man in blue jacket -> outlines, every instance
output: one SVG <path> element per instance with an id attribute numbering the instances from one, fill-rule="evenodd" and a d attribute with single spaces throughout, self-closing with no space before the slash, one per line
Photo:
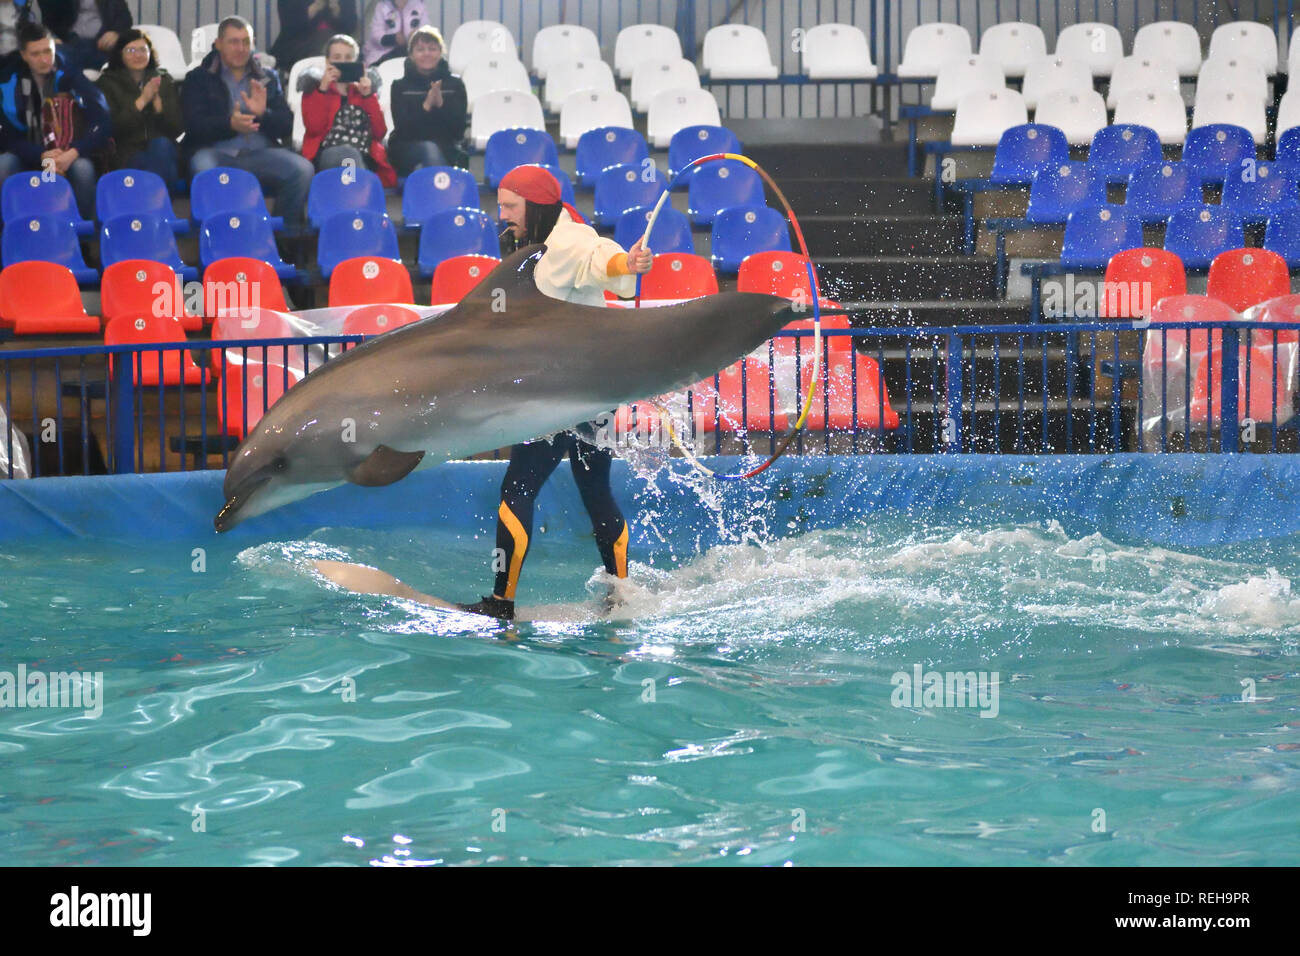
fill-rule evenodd
<path id="1" fill-rule="evenodd" d="M 257 177 L 264 191 L 276 197 L 275 212 L 291 226 L 301 226 L 314 167 L 311 162 L 284 146 L 291 141 L 293 118 L 275 71 L 263 69 L 253 56 L 252 28 L 242 17 L 230 16 L 221 21 L 214 47 L 198 67 L 188 73 L 182 86 L 181 103 L 187 127 L 183 145 L 189 153 L 192 175 L 221 165 L 244 169 Z"/>
<path id="2" fill-rule="evenodd" d="M 47 26 L 26 22 L 19 30 L 17 55 L 6 58 L 0 74 L 0 168 L 0 183 L 15 173 L 37 170 L 66 177 L 72 186 L 82 219 L 94 219 L 96 176 L 92 155 L 104 147 L 109 136 L 110 122 L 107 104 L 100 90 L 78 70 L 67 68 L 55 50 L 54 39 Z M 80 120 L 76 127 L 76 134 L 67 148 L 53 148 L 46 144 L 42 127 L 42 102 L 56 93 L 70 93 L 80 107 Z"/>

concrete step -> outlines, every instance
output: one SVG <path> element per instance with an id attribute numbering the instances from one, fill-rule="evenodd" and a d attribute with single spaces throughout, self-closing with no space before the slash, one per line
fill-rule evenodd
<path id="1" fill-rule="evenodd" d="M 1026 324 L 1030 323 L 1030 310 L 1027 305 L 999 300 L 973 300 L 969 301 L 892 302 L 866 302 L 844 303 L 857 310 L 849 319 L 853 327 L 889 327 Z"/>
<path id="2" fill-rule="evenodd" d="M 985 300 L 993 289 L 995 261 L 990 257 L 940 256 L 876 256 L 872 257 L 818 257 L 819 278 L 824 295 L 837 301 L 858 300 L 880 301 L 957 300 Z"/>
<path id="3" fill-rule="evenodd" d="M 959 217 L 924 214 L 906 215 L 851 215 L 798 217 L 813 257 L 829 256 L 910 255 L 950 256 L 962 253 L 963 223 Z"/>
<path id="4" fill-rule="evenodd" d="M 933 184 L 924 180 L 902 176 L 864 180 L 860 178 L 835 178 L 827 177 L 777 179 L 779 186 L 792 205 L 797 216 L 866 214 L 921 215 L 933 214 Z M 850 160 L 846 159 L 842 172 L 847 173 Z"/>
<path id="5" fill-rule="evenodd" d="M 746 145 L 746 154 L 761 166 L 785 190 L 785 179 L 817 177 L 833 178 L 844 174 L 846 167 L 846 157 L 851 155 L 853 171 L 863 176 L 876 177 L 905 177 L 907 172 L 906 143 L 804 144 L 787 143 L 778 145 Z"/>

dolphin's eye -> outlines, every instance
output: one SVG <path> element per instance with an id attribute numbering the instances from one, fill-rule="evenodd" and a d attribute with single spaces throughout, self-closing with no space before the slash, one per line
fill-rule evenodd
<path id="1" fill-rule="evenodd" d="M 271 467 L 273 472 L 284 472 L 289 466 L 288 459 L 282 456 L 275 459 Z"/>

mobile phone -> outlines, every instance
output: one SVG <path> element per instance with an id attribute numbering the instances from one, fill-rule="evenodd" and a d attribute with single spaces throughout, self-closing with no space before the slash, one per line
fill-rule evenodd
<path id="1" fill-rule="evenodd" d="M 352 83 L 360 81 L 364 74 L 364 65 L 360 62 L 340 62 L 333 64 L 339 72 L 339 80 L 348 83 Z"/>

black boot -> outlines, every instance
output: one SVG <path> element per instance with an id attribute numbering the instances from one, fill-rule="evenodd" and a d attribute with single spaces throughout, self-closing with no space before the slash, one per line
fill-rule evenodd
<path id="1" fill-rule="evenodd" d="M 458 608 L 464 611 L 496 618 L 503 620 L 514 620 L 514 601 L 497 598 L 493 596 L 484 596 L 480 601 L 473 604 L 456 604 Z"/>

